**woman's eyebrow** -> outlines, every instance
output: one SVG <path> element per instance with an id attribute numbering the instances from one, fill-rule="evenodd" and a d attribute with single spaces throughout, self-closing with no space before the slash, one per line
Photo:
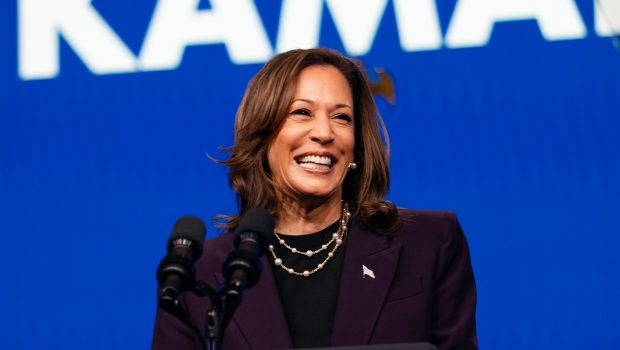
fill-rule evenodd
<path id="1" fill-rule="evenodd" d="M 305 102 L 310 104 L 314 104 L 314 101 L 307 99 L 299 98 L 292 101 L 295 102 Z"/>
<path id="2" fill-rule="evenodd" d="M 293 100 L 293 102 L 305 102 L 310 104 L 314 104 L 314 101 L 307 99 L 302 98 L 298 98 L 298 99 Z M 337 108 L 348 108 L 352 110 L 354 109 L 350 106 L 350 105 L 342 103 L 339 103 L 334 106 Z"/>
<path id="3" fill-rule="evenodd" d="M 349 105 L 347 104 L 336 104 L 335 107 L 340 108 L 348 108 L 352 110 L 354 109 Z"/>

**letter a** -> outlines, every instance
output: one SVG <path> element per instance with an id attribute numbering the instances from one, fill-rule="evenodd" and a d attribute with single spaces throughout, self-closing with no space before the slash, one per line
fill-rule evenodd
<path id="1" fill-rule="evenodd" d="M 447 46 L 452 48 L 482 46 L 487 44 L 491 35 L 495 22 L 532 19 L 536 20 L 545 39 L 550 40 L 582 39 L 586 34 L 586 30 L 577 8 L 573 0 L 460 0 L 457 4 L 445 39 Z"/>
<path id="2" fill-rule="evenodd" d="M 238 64 L 260 63 L 269 59 L 272 54 L 272 49 L 257 11 L 252 0 L 210 0 L 211 10 L 198 10 L 199 0 L 159 0 L 140 55 L 141 70 L 155 70 L 174 69 L 180 64 L 186 46 L 223 43 L 226 47 L 232 62 Z"/>
<path id="3" fill-rule="evenodd" d="M 601 36 L 612 36 L 620 33 L 620 0 L 599 0 L 595 2 L 595 26 L 597 34 Z"/>

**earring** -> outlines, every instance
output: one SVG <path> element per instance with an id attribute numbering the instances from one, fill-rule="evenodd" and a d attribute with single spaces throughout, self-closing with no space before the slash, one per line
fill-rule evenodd
<path id="1" fill-rule="evenodd" d="M 357 168 L 357 164 L 354 162 L 350 162 L 347 167 L 347 168 L 351 170 L 355 170 Z"/>

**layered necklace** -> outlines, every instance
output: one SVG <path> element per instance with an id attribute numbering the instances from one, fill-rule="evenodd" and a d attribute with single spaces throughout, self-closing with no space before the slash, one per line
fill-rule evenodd
<path id="1" fill-rule="evenodd" d="M 310 258 L 323 251 L 329 250 L 327 256 L 313 269 L 300 272 L 284 264 L 281 258 L 276 255 L 274 247 L 272 243 L 268 248 L 274 260 L 274 265 L 281 268 L 290 274 L 299 276 L 308 277 L 322 269 L 333 256 L 342 243 L 347 230 L 347 226 L 351 216 L 351 213 L 349 212 L 347 203 L 343 203 L 342 209 L 342 213 L 337 231 L 333 233 L 329 241 L 321 245 L 321 247 L 315 250 L 300 250 L 287 244 L 283 238 L 274 231 L 274 235 L 278 244 L 284 247 L 292 253 L 302 255 L 308 258 Z"/>

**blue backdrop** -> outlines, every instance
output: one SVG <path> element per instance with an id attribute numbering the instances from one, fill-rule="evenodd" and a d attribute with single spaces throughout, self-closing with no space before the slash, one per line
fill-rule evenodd
<path id="1" fill-rule="evenodd" d="M 223 158 L 217 147 L 231 145 L 234 114 L 246 85 L 269 55 L 294 46 L 329 46 L 361 59 L 375 80 L 374 68 L 382 67 L 393 77 L 397 103 L 391 105 L 377 98 L 392 140 L 392 186 L 389 196 L 398 206 L 422 209 L 449 209 L 457 212 L 469 240 L 479 293 L 478 320 L 480 346 L 487 349 L 582 348 L 617 349 L 620 345 L 620 257 L 616 252 L 620 241 L 620 53 L 613 44 L 620 29 L 620 6 L 617 0 L 472 0 L 265 1 L 131 0 L 23 0 L 1 2 L 0 11 L 0 231 L 2 239 L 0 305 L 0 349 L 149 349 L 155 310 L 155 270 L 175 219 L 182 214 L 196 214 L 208 221 L 214 214 L 235 212 L 234 194 L 227 187 L 226 169 L 210 161 L 207 155 Z M 219 232 L 210 225 L 208 234 L 211 238 Z"/>

